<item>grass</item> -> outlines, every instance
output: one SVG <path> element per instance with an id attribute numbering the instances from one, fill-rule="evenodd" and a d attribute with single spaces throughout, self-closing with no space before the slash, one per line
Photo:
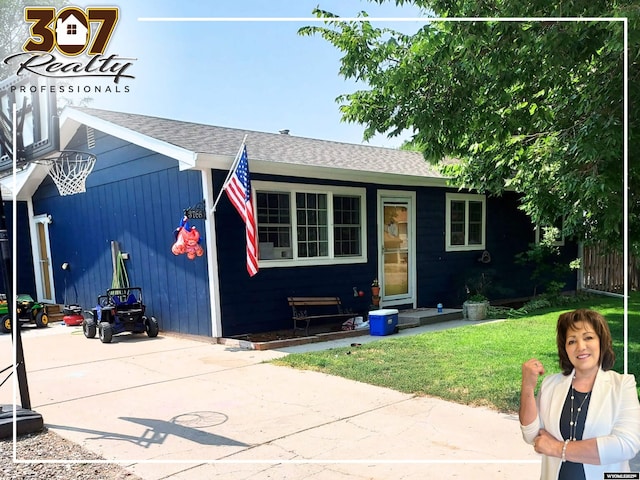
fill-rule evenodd
<path id="1" fill-rule="evenodd" d="M 490 322 L 399 338 L 389 337 L 357 347 L 331 349 L 323 351 L 289 355 L 272 363 L 298 368 L 318 371 L 415 395 L 428 395 L 464 404 L 488 407 L 503 412 L 516 412 L 518 408 L 522 363 L 533 356 L 542 361 L 548 374 L 560 371 L 555 343 L 555 326 L 559 313 L 578 308 L 591 308 L 599 311 L 607 318 L 612 334 L 616 359 L 614 370 L 623 372 L 623 300 L 611 297 L 593 296 L 564 306 L 542 310 L 517 319 Z M 628 371 L 640 377 L 640 293 L 635 293 L 630 297 L 628 322 L 629 326 Z"/>

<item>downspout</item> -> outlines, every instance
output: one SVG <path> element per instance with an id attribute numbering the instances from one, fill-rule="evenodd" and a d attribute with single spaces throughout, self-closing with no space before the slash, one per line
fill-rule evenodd
<path id="1" fill-rule="evenodd" d="M 217 243 L 216 239 L 215 220 L 209 209 L 214 204 L 212 170 L 206 168 L 201 170 L 203 196 L 205 200 L 205 207 L 207 211 L 205 222 L 205 235 L 207 268 L 209 289 L 211 320 L 211 329 L 213 338 L 218 338 L 222 337 L 222 327 L 220 303 L 220 294 L 217 280 L 219 276 L 217 251 L 216 247 Z"/>

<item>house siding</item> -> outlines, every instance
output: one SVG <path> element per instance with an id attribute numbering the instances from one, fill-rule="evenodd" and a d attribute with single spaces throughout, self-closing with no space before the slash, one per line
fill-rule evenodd
<path id="1" fill-rule="evenodd" d="M 62 296 L 64 279 L 59 265 L 67 261 L 70 265 L 68 287 L 77 289 L 79 303 L 88 310 L 96 305 L 97 296 L 105 293 L 112 283 L 111 241 L 118 242 L 121 251 L 129 253 L 130 259 L 125 262 L 130 285 L 142 288 L 148 315 L 156 317 L 162 330 L 211 336 L 210 305 L 206 261 L 204 257 L 191 261 L 184 256 L 175 256 L 170 252 L 174 239 L 173 233 L 182 216 L 184 209 L 202 200 L 201 174 L 195 171 L 180 172 L 176 162 L 163 156 L 112 137 L 96 133 L 96 147 L 92 151 L 98 158 L 95 168 L 87 180 L 87 192 L 71 196 L 60 196 L 49 178 L 44 181 L 33 197 L 35 215 L 49 213 L 55 221 L 49 226 L 57 296 Z M 87 150 L 80 133 L 67 148 Z M 200 223 L 192 222 L 200 231 L 204 230 Z"/>
<path id="2" fill-rule="evenodd" d="M 142 286 L 148 313 L 157 318 L 162 330 L 204 336 L 212 336 L 212 313 L 206 256 L 191 260 L 171 253 L 175 230 L 185 209 L 203 200 L 201 171 L 180 171 L 176 160 L 100 132 L 95 131 L 97 163 L 87 182 L 87 193 L 61 197 L 50 179 L 44 180 L 33 197 L 34 215 L 51 214 L 54 222 L 49 226 L 57 301 L 63 302 L 65 274 L 59 266 L 64 262 L 70 263 L 66 288 L 78 291 L 78 301 L 86 310 L 95 306 L 97 296 L 104 293 L 112 281 L 111 241 L 118 242 L 121 250 L 131 256 L 126 265 L 131 286 Z M 357 313 L 368 311 L 371 298 L 370 283 L 378 274 L 378 190 L 415 192 L 416 226 L 416 298 L 418 307 L 434 307 L 438 302 L 450 307 L 459 307 L 465 299 L 465 283 L 468 277 L 484 273 L 492 279 L 488 293 L 491 299 L 529 296 L 533 291 L 529 268 L 515 264 L 515 254 L 526 251 L 535 238 L 529 219 L 518 207 L 518 195 L 511 193 L 486 199 L 486 249 L 491 255 L 491 263 L 478 262 L 483 250 L 447 252 L 445 246 L 446 214 L 446 194 L 457 190 L 444 187 L 413 187 L 282 176 L 251 173 L 254 181 L 357 187 L 365 190 L 367 259 L 362 263 L 326 265 L 263 268 L 252 278 L 246 271 L 245 225 L 224 194 L 210 220 L 215 222 L 218 277 L 213 279 L 220 295 L 222 336 L 292 328 L 291 310 L 286 301 L 287 296 L 340 296 L 345 308 Z M 81 127 L 67 149 L 87 150 L 85 129 Z M 212 170 L 213 196 L 217 196 L 228 171 Z M 567 243 L 562 258 L 568 261 L 577 255 L 577 245 Z M 574 275 L 567 277 L 567 289 L 576 288 Z M 190 223 L 204 233 L 204 221 L 195 220 Z M 22 278 L 26 287 L 34 285 L 33 275 Z M 364 297 L 353 297 L 353 287 L 365 292 Z"/>
<path id="3" fill-rule="evenodd" d="M 256 276 L 249 278 L 245 266 L 245 251 L 244 224 L 229 201 L 220 201 L 216 214 L 220 277 L 220 288 L 223 334 L 229 336 L 255 332 L 291 328 L 291 310 L 286 301 L 286 296 L 339 296 L 345 307 L 355 312 L 367 311 L 370 300 L 370 285 L 378 270 L 377 219 L 377 185 L 257 175 L 252 175 L 253 180 L 300 184 L 354 186 L 366 189 L 368 258 L 366 263 L 338 265 L 262 268 Z M 499 198 L 487 198 L 486 237 L 486 249 L 491 255 L 491 262 L 487 264 L 478 261 L 484 251 L 445 252 L 445 217 L 446 193 L 457 191 L 449 188 L 422 187 L 416 189 L 416 235 L 417 307 L 433 307 L 440 302 L 450 307 L 460 307 L 465 298 L 465 284 L 469 278 L 483 273 L 491 280 L 487 294 L 493 299 L 513 298 L 531 295 L 530 271 L 514 262 L 516 254 L 525 251 L 534 240 L 534 230 L 528 218 L 518 207 L 518 195 L 509 192 Z M 222 185 L 226 172 L 214 171 L 214 185 Z M 353 298 L 353 286 L 365 292 L 365 297 Z M 575 288 L 575 279 L 568 278 L 568 288 Z M 572 248 L 577 252 L 577 246 L 567 246 L 570 252 Z M 402 191 L 407 191 L 407 187 L 396 187 Z M 394 187 L 383 186 L 386 192 Z"/>
<path id="4" fill-rule="evenodd" d="M 465 252 L 446 252 L 445 257 L 451 273 L 449 277 L 449 299 L 456 305 L 461 305 L 465 300 L 467 295 L 465 286 L 472 280 L 484 275 L 489 282 L 485 293 L 490 299 L 518 298 L 529 295 L 529 285 L 528 272 L 515 263 L 515 255 L 528 249 L 529 244 L 534 241 L 534 229 L 527 216 L 518 209 L 518 199 L 516 194 L 506 193 L 499 198 L 487 197 L 486 234 L 485 250 L 489 253 L 491 261 L 487 264 L 479 261 L 484 250 Z"/>
<path id="5" fill-rule="evenodd" d="M 35 298 L 36 296 L 36 287 L 34 273 L 34 267 L 30 234 L 29 229 L 29 223 L 27 203 L 23 201 L 18 201 L 16 205 L 16 232 L 13 231 L 13 202 L 3 202 L 4 206 L 5 218 L 9 238 L 17 240 L 16 258 L 12 260 L 12 265 L 17 265 L 16 276 L 16 294 L 28 294 Z M 0 293 L 6 293 L 6 288 L 3 284 L 3 279 L 0 279 L 1 288 Z M 8 276 L 10 282 L 13 274 L 9 272 Z M 10 252 L 13 253 L 13 245 L 11 245 Z"/>
<path id="6" fill-rule="evenodd" d="M 366 312 L 370 298 L 369 286 L 377 274 L 376 256 L 374 252 L 376 231 L 375 220 L 376 189 L 372 186 L 367 186 L 367 236 L 369 244 L 369 262 L 344 265 L 307 266 L 272 268 L 263 268 L 253 277 L 249 277 L 246 268 L 245 233 L 243 221 L 227 199 L 223 198 L 218 205 L 215 216 L 217 236 L 220 277 L 219 281 L 223 334 L 229 336 L 265 331 L 292 328 L 291 309 L 287 303 L 287 296 L 340 296 L 344 308 L 356 312 Z M 354 186 L 352 183 L 252 174 L 252 181 L 258 180 L 300 184 Z M 214 185 L 219 187 L 223 184 L 226 172 L 213 171 Z M 365 291 L 365 297 L 353 297 L 353 286 Z"/>
<path id="7" fill-rule="evenodd" d="M 423 189 L 418 191 L 418 254 L 418 306 L 432 306 L 440 302 L 447 306 L 458 307 L 466 300 L 466 284 L 484 274 L 488 281 L 485 293 L 491 300 L 503 300 L 527 297 L 534 295 L 534 285 L 531 280 L 532 265 L 520 265 L 516 260 L 517 255 L 528 250 L 535 241 L 535 230 L 528 217 L 519 208 L 519 196 L 512 192 L 506 192 L 500 197 L 486 197 L 486 236 L 484 250 L 449 252 L 445 250 L 445 218 L 446 193 L 455 191 L 448 189 Z M 560 260 L 567 264 L 578 256 L 578 248 L 576 242 L 568 242 L 561 250 Z M 575 290 L 577 283 L 576 274 L 569 273 L 562 279 L 566 284 L 565 290 Z M 489 254 L 491 260 L 488 264 L 479 261 L 485 249 Z"/>

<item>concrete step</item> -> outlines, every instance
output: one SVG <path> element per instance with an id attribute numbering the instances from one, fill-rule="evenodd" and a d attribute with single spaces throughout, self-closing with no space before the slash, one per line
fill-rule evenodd
<path id="1" fill-rule="evenodd" d="M 449 309 L 445 308 L 440 314 L 435 308 L 423 308 L 425 309 L 405 310 L 399 312 L 398 319 L 398 328 L 402 329 L 437 323 L 455 320 L 459 320 L 463 318 L 462 309 Z"/>

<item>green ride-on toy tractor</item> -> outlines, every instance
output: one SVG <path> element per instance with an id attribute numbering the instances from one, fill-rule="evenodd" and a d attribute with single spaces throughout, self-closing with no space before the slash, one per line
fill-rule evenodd
<path id="1" fill-rule="evenodd" d="M 29 294 L 19 294 L 16 300 L 16 314 L 20 327 L 23 324 L 34 324 L 39 328 L 47 327 L 49 322 L 47 311 L 44 305 L 36 301 Z M 11 315 L 9 314 L 6 299 L 2 302 L 0 297 L 0 315 L 2 315 L 2 321 L 0 325 L 0 330 L 5 333 L 10 333 L 12 326 Z"/>
<path id="2" fill-rule="evenodd" d="M 0 294 L 0 316 L 2 323 L 0 327 L 4 332 L 7 325 L 5 325 L 5 321 L 8 321 L 8 327 L 10 327 L 10 324 L 8 312 L 8 307 L 7 303 L 6 296 L 5 294 Z"/>

